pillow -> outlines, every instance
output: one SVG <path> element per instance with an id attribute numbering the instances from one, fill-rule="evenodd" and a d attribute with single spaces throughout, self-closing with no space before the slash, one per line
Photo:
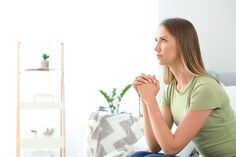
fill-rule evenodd
<path id="1" fill-rule="evenodd" d="M 236 86 L 223 86 L 224 89 L 228 95 L 230 100 L 230 105 L 231 105 L 235 112 L 236 114 Z"/>
<path id="2" fill-rule="evenodd" d="M 116 114 L 118 115 L 109 114 L 106 112 L 93 112 L 89 120 L 89 124 L 90 132 L 87 139 L 88 147 L 89 145 L 88 152 L 88 156 L 95 157 L 104 157 L 125 156 L 129 156 L 127 155 L 134 151 L 134 148 L 131 146 L 135 143 L 143 136 L 143 132 L 142 123 L 143 120 L 136 117 L 134 117 L 129 114 Z"/>
<path id="3" fill-rule="evenodd" d="M 236 73 L 218 73 L 218 79 L 222 82 L 223 82 L 224 85 L 229 86 L 235 86 L 236 84 Z"/>

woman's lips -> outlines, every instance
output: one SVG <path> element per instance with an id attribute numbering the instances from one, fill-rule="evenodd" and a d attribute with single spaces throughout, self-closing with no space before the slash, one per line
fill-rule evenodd
<path id="1" fill-rule="evenodd" d="M 161 58 L 163 56 L 161 55 L 157 55 L 158 58 Z"/>

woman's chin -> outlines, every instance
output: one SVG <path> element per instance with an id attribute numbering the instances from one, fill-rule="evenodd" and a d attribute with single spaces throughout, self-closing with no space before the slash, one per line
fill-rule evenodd
<path id="1" fill-rule="evenodd" d="M 165 65 L 162 61 L 158 60 L 158 63 L 161 65 Z"/>

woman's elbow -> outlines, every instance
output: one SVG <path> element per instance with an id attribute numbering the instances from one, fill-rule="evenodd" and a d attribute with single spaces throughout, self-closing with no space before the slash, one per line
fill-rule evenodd
<path id="1" fill-rule="evenodd" d="M 155 153 L 160 151 L 161 150 L 157 149 L 157 147 L 149 147 L 149 151 Z"/>
<path id="2" fill-rule="evenodd" d="M 170 156 L 175 155 L 178 153 L 176 151 L 170 150 L 163 150 L 164 153 L 168 155 L 172 155 Z"/>
<path id="3" fill-rule="evenodd" d="M 162 149 L 158 146 L 156 145 L 150 145 L 148 146 L 149 150 L 150 151 L 154 153 L 158 152 Z"/>
<path id="4" fill-rule="evenodd" d="M 175 155 L 182 150 L 178 149 L 180 148 L 173 147 L 169 146 L 171 147 L 162 148 L 163 152 L 168 155 Z"/>

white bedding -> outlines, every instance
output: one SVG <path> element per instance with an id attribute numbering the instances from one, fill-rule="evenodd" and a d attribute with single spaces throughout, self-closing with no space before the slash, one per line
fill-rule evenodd
<path id="1" fill-rule="evenodd" d="M 223 86 L 223 87 L 228 95 L 230 100 L 230 104 L 234 110 L 236 114 L 236 86 Z"/>

